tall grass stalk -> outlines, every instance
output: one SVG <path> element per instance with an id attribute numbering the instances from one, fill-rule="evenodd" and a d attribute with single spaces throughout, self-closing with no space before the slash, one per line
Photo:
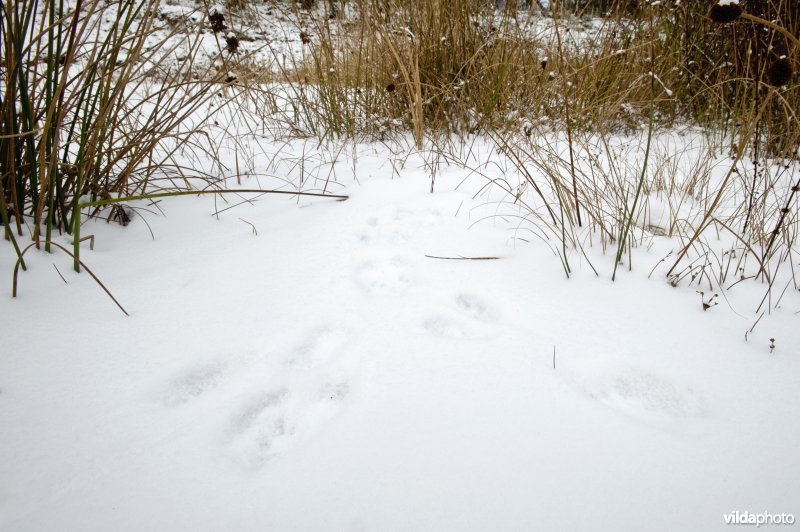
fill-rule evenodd
<path id="1" fill-rule="evenodd" d="M 180 27 L 171 35 L 180 38 L 145 44 L 155 26 L 160 4 L 159 0 L 106 2 L 102 0 L 78 0 L 68 13 L 65 0 L 6 0 L 1 4 L 0 37 L 3 46 L 0 109 L 0 212 L 7 236 L 11 238 L 12 223 L 19 237 L 24 224 L 32 224 L 31 239 L 48 252 L 56 232 L 70 232 L 81 222 L 79 204 L 145 191 L 153 175 L 162 175 L 171 166 L 172 154 L 182 148 L 196 148 L 199 130 L 187 126 L 185 121 L 208 103 L 222 77 L 218 72 L 191 72 L 190 58 L 198 42 Z M 189 47 L 188 58 L 171 70 L 160 69 L 160 60 L 180 45 Z M 125 213 L 119 210 L 111 213 L 125 223 Z M 15 241 L 15 250 L 20 258 L 21 252 Z"/>
<path id="2" fill-rule="evenodd" d="M 612 275 L 612 281 L 615 281 L 616 277 L 617 268 L 621 261 L 623 255 L 634 218 L 638 212 L 637 209 L 647 174 L 653 131 L 654 107 L 651 101 L 650 108 L 649 119 L 645 152 L 640 176 L 634 193 L 633 202 L 630 209 L 626 208 L 621 226 L 618 247 L 615 259 L 614 269 Z"/>

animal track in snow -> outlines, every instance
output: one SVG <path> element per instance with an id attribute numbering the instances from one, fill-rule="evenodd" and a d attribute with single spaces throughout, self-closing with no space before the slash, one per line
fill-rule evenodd
<path id="1" fill-rule="evenodd" d="M 411 235 L 408 229 L 377 217 L 370 217 L 367 221 L 366 225 L 359 235 L 359 240 L 364 243 L 371 244 L 379 243 L 396 244 L 406 243 L 410 239 Z"/>
<path id="2" fill-rule="evenodd" d="M 357 282 L 367 294 L 379 296 L 392 296 L 402 294 L 411 283 L 410 268 L 404 259 L 398 256 L 381 258 L 374 258 L 363 263 L 357 272 Z"/>
<path id="3" fill-rule="evenodd" d="M 495 321 L 495 316 L 493 311 L 483 299 L 471 294 L 461 292 L 455 298 L 455 304 L 463 313 L 468 315 L 474 319 L 483 322 Z"/>
<path id="4" fill-rule="evenodd" d="M 245 433 L 258 423 L 259 419 L 267 412 L 273 409 L 283 401 L 287 394 L 286 389 L 281 389 L 276 391 L 260 395 L 246 403 L 236 416 L 234 416 L 231 429 L 234 434 L 241 434 Z"/>
<path id="5" fill-rule="evenodd" d="M 320 390 L 319 398 L 323 401 L 327 399 L 331 401 L 340 401 L 345 399 L 348 395 L 350 391 L 350 384 L 346 381 L 340 381 L 342 382 L 330 383 L 325 383 Z"/>
<path id="6" fill-rule="evenodd" d="M 288 451 L 297 441 L 308 438 L 324 428 L 327 423 L 342 407 L 350 392 L 350 384 L 346 381 L 326 382 L 321 386 L 309 386 L 297 388 L 292 391 L 288 389 L 282 389 L 259 395 L 247 402 L 233 416 L 227 432 L 228 453 L 239 463 L 249 469 L 260 467 L 273 458 Z"/>
<path id="7" fill-rule="evenodd" d="M 164 394 L 164 402 L 170 406 L 174 406 L 186 403 L 201 396 L 217 387 L 223 376 L 225 365 L 220 362 L 215 362 L 204 365 L 197 366 L 189 369 L 177 375 L 171 379 Z"/>
<path id="8" fill-rule="evenodd" d="M 359 237 L 363 243 L 375 243 L 398 244 L 407 242 L 422 228 L 432 227 L 441 223 L 441 215 L 438 210 L 393 208 L 381 211 L 367 219 L 366 224 Z"/>
<path id="9" fill-rule="evenodd" d="M 422 323 L 424 330 L 432 335 L 453 338 L 479 338 L 487 336 L 490 332 L 488 328 L 496 319 L 493 309 L 481 298 L 472 294 L 461 292 L 453 297 L 450 304 L 451 310 L 447 312 L 439 312 L 428 317 Z"/>
<path id="10" fill-rule="evenodd" d="M 258 396 L 246 403 L 232 418 L 229 430 L 230 442 L 230 449 L 234 455 L 243 460 L 246 466 L 252 467 L 257 466 L 272 455 L 280 452 L 288 446 L 294 432 L 294 428 L 286 419 L 285 403 L 288 396 L 287 390 L 283 389 Z"/>
<path id="11" fill-rule="evenodd" d="M 340 354 L 347 342 L 348 336 L 344 331 L 327 327 L 321 327 L 309 334 L 308 338 L 294 348 L 286 360 L 286 363 L 290 366 L 303 369 L 310 369 L 316 366 L 321 365 L 335 358 Z"/>
<path id="12" fill-rule="evenodd" d="M 429 317 L 423 321 L 423 328 L 429 333 L 435 336 L 454 338 L 459 339 L 466 338 L 470 338 L 469 331 L 463 324 L 449 318 L 443 315 L 435 315 Z"/>
<path id="13" fill-rule="evenodd" d="M 652 373 L 634 368 L 628 368 L 614 373 L 606 372 L 577 378 L 577 384 L 586 394 L 607 406 L 637 418 L 651 418 L 655 416 L 663 416 L 683 418 L 688 417 L 703 417 L 707 411 L 705 398 L 690 387 L 675 383 Z"/>
<path id="14" fill-rule="evenodd" d="M 214 410 L 228 406 L 213 423 L 212 431 L 219 435 L 219 451 L 234 467 L 249 470 L 257 469 L 274 457 L 284 453 L 300 441 L 304 441 L 324 428 L 343 407 L 351 392 L 351 378 L 334 363 L 342 354 L 350 337 L 343 328 L 330 326 L 319 326 L 304 334 L 303 340 L 294 346 L 283 359 L 268 353 L 263 359 L 243 359 L 238 362 L 248 367 L 249 371 L 237 371 L 233 361 L 213 361 L 187 368 L 165 381 L 158 397 L 165 406 L 175 407 L 207 397 L 214 402 Z M 209 406 L 207 401 L 197 405 L 203 409 Z M 263 389 L 264 382 L 269 382 L 269 388 Z M 214 415 L 206 419 L 215 420 Z"/>

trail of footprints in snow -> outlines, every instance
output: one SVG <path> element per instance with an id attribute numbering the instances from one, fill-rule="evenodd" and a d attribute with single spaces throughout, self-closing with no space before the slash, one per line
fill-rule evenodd
<path id="1" fill-rule="evenodd" d="M 239 379 L 229 364 L 219 361 L 188 368 L 170 380 L 162 397 L 166 406 L 176 407 L 216 395 L 238 395 L 243 385 L 253 388 L 248 398 L 232 408 L 228 420 L 221 428 L 222 451 L 236 463 L 250 469 L 261 467 L 270 459 L 289 450 L 299 438 L 304 438 L 320 430 L 342 407 L 351 390 L 348 378 L 320 380 L 318 374 L 309 370 L 323 368 L 333 363 L 343 351 L 348 339 L 344 332 L 331 328 L 323 327 L 314 331 L 277 363 L 289 373 L 279 380 L 279 371 L 269 371 L 275 380 L 262 387 L 247 380 L 248 371 L 241 371 Z M 220 396 L 219 404 L 226 404 L 224 398 Z"/>
<path id="2" fill-rule="evenodd" d="M 498 319 L 494 311 L 481 297 L 464 292 L 458 292 L 440 309 L 422 320 L 423 331 L 434 336 L 461 339 L 481 338 L 490 334 L 491 326 Z M 367 219 L 366 224 L 359 236 L 359 241 L 369 245 L 386 245 L 395 249 L 409 241 L 417 231 L 443 223 L 439 211 L 417 210 L 395 208 L 382 211 Z M 414 282 L 411 264 L 400 255 L 372 248 L 369 258 L 361 263 L 356 270 L 356 283 L 370 296 L 401 296 Z"/>
<path id="3" fill-rule="evenodd" d="M 314 331 L 283 358 L 282 365 L 291 375 L 264 387 L 255 386 L 247 400 L 241 401 L 233 409 L 223 430 L 224 452 L 248 468 L 258 467 L 273 457 L 288 451 L 297 440 L 315 432 L 339 410 L 350 392 L 349 379 L 327 380 L 321 384 L 315 378 L 316 372 L 309 371 L 333 364 L 347 344 L 348 336 L 336 328 L 322 327 Z M 454 338 L 478 338 L 486 335 L 489 327 L 498 319 L 494 311 L 481 297 L 465 292 L 458 292 L 438 311 L 422 320 L 422 330 L 435 336 Z M 229 363 L 219 361 L 188 368 L 173 378 L 167 387 L 165 402 L 168 406 L 177 407 L 216 394 L 227 394 L 242 387 Z M 368 295 L 400 295 L 412 284 L 411 265 L 401 255 L 393 253 L 371 253 L 371 257 L 361 262 L 356 274 L 357 282 Z M 440 213 L 395 209 L 386 215 L 370 218 L 360 240 L 367 244 L 396 244 L 408 241 L 418 228 L 440 223 Z"/>
<path id="4" fill-rule="evenodd" d="M 359 234 L 359 241 L 372 247 L 357 268 L 355 277 L 358 285 L 370 296 L 398 296 L 405 292 L 413 283 L 413 272 L 411 263 L 400 254 L 380 248 L 382 246 L 396 248 L 410 242 L 420 230 L 442 224 L 441 214 L 437 210 L 392 208 L 380 211 L 366 220 L 366 224 Z"/>
<path id="5" fill-rule="evenodd" d="M 705 397 L 693 390 L 647 372 L 630 368 L 619 373 L 578 377 L 573 379 L 581 391 L 609 407 L 636 418 L 651 420 L 653 416 L 682 417 L 701 417 L 707 414 Z M 461 339 L 477 339 L 490 335 L 498 318 L 493 308 L 482 297 L 466 292 L 457 292 L 433 313 L 421 319 L 422 332 L 439 337 Z M 369 218 L 359 237 L 364 244 L 392 247 L 396 248 L 409 242 L 420 228 L 439 224 L 442 218 L 436 211 L 389 209 Z M 380 296 L 402 294 L 413 282 L 409 263 L 401 255 L 378 252 L 360 264 L 356 274 L 358 283 L 368 295 Z"/>
<path id="6" fill-rule="evenodd" d="M 463 292 L 459 292 L 452 298 L 451 302 L 436 313 L 429 316 L 423 320 L 422 326 L 425 331 L 435 336 L 459 339 L 474 339 L 488 336 L 492 330 L 492 326 L 497 320 L 496 313 L 483 299 L 473 294 Z"/>

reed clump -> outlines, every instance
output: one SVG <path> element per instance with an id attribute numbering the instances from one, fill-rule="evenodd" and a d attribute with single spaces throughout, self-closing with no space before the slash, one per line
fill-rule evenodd
<path id="1" fill-rule="evenodd" d="M 147 39 L 158 23 L 159 2 L 84 0 L 69 8 L 65 0 L 8 0 L 1 4 L 0 37 L 2 48 L 0 63 L 0 212 L 4 234 L 20 254 L 16 239 L 27 231 L 34 243 L 49 250 L 55 234 L 70 233 L 82 217 L 79 203 L 139 194 L 170 181 L 169 175 L 183 175 L 173 156 L 181 149 L 200 149 L 198 124 L 188 125 L 185 120 L 208 102 L 222 75 L 214 70 L 200 72 L 191 64 L 197 44 L 188 26 L 174 28 L 166 40 L 155 44 Z M 109 218 L 127 224 L 132 211 L 117 206 L 109 208 Z M 161 58 L 175 54 L 180 47 L 184 57 L 169 68 L 161 68 Z M 97 208 L 82 214 L 97 215 Z"/>

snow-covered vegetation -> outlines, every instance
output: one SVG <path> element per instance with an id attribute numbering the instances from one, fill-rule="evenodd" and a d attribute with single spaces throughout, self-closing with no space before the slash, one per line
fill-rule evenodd
<path id="1" fill-rule="evenodd" d="M 190 0 L 19 0 L 0 3 L 0 201 L 3 338 L 0 366 L 0 530 L 714 530 L 754 518 L 788 521 L 800 512 L 799 335 L 800 86 L 797 82 L 800 12 L 792 0 L 676 1 L 289 0 L 205 2 Z"/>

